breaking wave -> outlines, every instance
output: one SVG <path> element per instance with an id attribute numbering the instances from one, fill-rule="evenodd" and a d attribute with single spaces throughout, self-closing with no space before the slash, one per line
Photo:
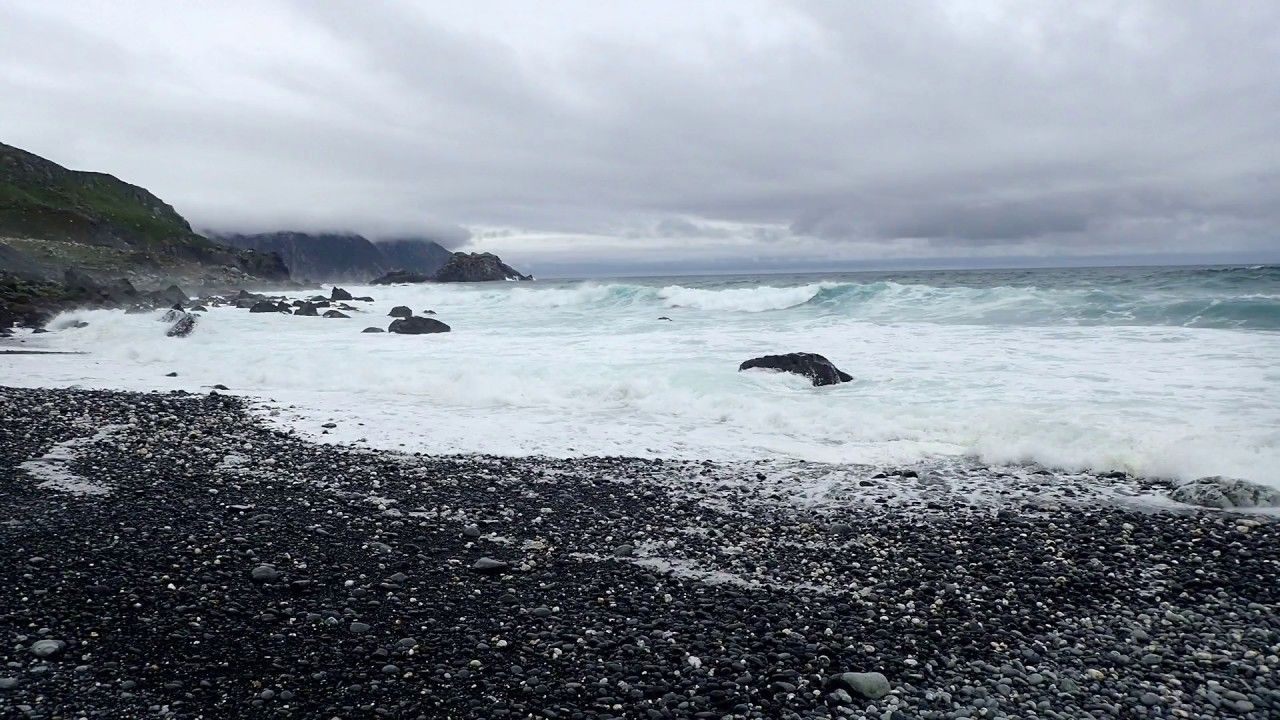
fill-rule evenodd
<path id="1" fill-rule="evenodd" d="M 1028 284 L 983 285 L 931 284 L 885 280 L 866 282 L 817 282 L 772 285 L 768 279 L 742 286 L 705 280 L 702 285 L 580 282 L 499 290 L 475 289 L 452 300 L 564 310 L 628 308 L 695 313 L 765 313 L 800 311 L 880 323 L 921 322 L 956 324 L 1168 326 L 1264 330 L 1280 330 L 1280 267 L 1256 266 L 1247 268 L 1207 268 L 1177 279 L 1162 276 L 1131 278 L 1124 282 L 1059 286 Z M 437 287 L 421 291 L 451 301 Z"/>

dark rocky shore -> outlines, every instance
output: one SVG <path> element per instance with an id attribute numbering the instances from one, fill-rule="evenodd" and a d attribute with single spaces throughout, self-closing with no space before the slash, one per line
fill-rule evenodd
<path id="1" fill-rule="evenodd" d="M 1206 510 L 1155 512 L 1121 504 L 1017 501 L 988 507 L 925 492 L 912 502 L 789 503 L 774 478 L 745 467 L 611 458 L 568 460 L 406 456 L 311 443 L 262 425 L 234 396 L 0 389 L 0 687 L 0 717 L 204 717 L 883 718 L 1280 717 L 1280 526 L 1268 516 Z M 853 483 L 873 494 L 883 483 L 929 482 L 900 470 L 867 474 Z"/>

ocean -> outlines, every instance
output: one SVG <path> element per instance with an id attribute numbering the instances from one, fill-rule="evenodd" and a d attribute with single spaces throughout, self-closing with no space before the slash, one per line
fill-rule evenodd
<path id="1" fill-rule="evenodd" d="M 259 314 L 228 308 L 211 309 L 188 339 L 166 338 L 157 316 L 104 310 L 70 312 L 50 327 L 83 319 L 89 326 L 23 337 L 22 347 L 88 352 L 84 355 L 10 355 L 0 363 L 0 385 L 206 391 L 215 383 L 255 398 L 274 422 L 321 439 L 411 452 L 557 456 L 618 455 L 837 467 L 848 464 L 910 465 L 960 461 L 999 465 L 1032 463 L 1067 471 L 1116 471 L 1177 479 L 1226 474 L 1280 487 L 1280 266 L 883 272 L 640 278 L 346 288 L 376 298 L 351 320 Z M 819 352 L 855 378 L 848 384 L 816 388 L 800 377 L 757 371 L 737 372 L 738 363 L 761 354 Z M 403 304 L 449 323 L 452 333 L 423 336 L 361 334 L 364 326 L 387 326 L 389 308 Z"/>

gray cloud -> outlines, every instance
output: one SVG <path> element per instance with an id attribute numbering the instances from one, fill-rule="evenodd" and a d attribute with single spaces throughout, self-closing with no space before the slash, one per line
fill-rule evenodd
<path id="1" fill-rule="evenodd" d="M 629 266 L 656 258 L 703 267 L 849 263 L 1038 257 L 1050 262 L 1090 257 L 1280 257 L 1280 81 L 1280 7 L 1273 2 L 903 3 L 788 2 L 483 4 L 300 2 L 79 4 L 0 1 L 0 138 L 71 166 L 105 170 L 153 189 L 200 226 L 235 230 L 346 229 L 376 235 L 431 234 L 497 251 L 533 266 Z"/>

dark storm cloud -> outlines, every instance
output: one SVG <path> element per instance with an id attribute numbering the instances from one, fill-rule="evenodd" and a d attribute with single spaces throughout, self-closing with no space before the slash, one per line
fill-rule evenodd
<path id="1" fill-rule="evenodd" d="M 778 2 L 670 3 L 454 3 L 236 2 L 203 5 L 154 2 L 45 3 L 0 0 L 0 138 L 72 166 L 106 170 L 156 191 L 201 227 L 254 231 L 279 228 L 355 230 L 378 236 L 428 234 L 501 252 L 525 263 L 629 264 L 660 255 L 674 262 L 758 267 L 801 262 L 1023 257 L 1178 256 L 1210 252 L 1280 255 L 1280 132 L 1280 5 L 1271 2 L 905 3 Z"/>

